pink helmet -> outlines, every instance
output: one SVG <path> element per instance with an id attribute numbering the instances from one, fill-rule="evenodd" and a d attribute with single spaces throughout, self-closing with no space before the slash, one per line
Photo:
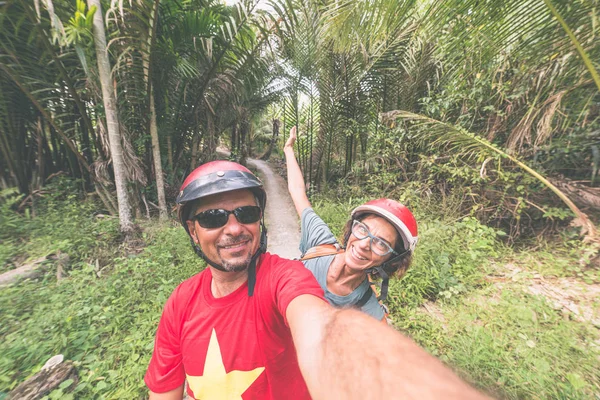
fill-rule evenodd
<path id="1" fill-rule="evenodd" d="M 418 238 L 417 222 L 410 210 L 402 204 L 391 199 L 381 198 L 382 199 L 372 200 L 354 209 L 351 214 L 351 218 L 356 218 L 365 213 L 371 213 L 382 217 L 392 224 L 400 234 L 404 244 L 404 248 L 413 252 L 417 244 Z"/>

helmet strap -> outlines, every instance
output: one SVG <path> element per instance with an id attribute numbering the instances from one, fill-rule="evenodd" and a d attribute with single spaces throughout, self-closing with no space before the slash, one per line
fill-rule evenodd
<path id="1" fill-rule="evenodd" d="M 386 266 L 400 261 L 410 253 L 410 250 L 406 250 L 385 262 L 381 265 L 376 267 L 371 268 L 366 272 L 371 273 L 376 272 L 382 279 L 380 290 L 380 295 L 377 300 L 385 301 L 387 297 L 389 286 L 389 275 L 385 272 L 384 268 Z"/>
<path id="2" fill-rule="evenodd" d="M 254 290 L 256 283 L 256 262 L 260 255 L 266 252 L 267 244 L 267 231 L 266 227 L 264 223 L 264 216 L 261 222 L 261 234 L 260 243 L 259 247 L 255 253 L 252 257 L 248 269 L 248 294 L 250 297 L 253 296 Z"/>
<path id="3" fill-rule="evenodd" d="M 267 251 L 267 230 L 264 221 L 264 216 L 261 222 L 261 234 L 259 247 L 252 257 L 248 266 L 248 295 L 253 297 L 254 290 L 256 283 L 256 263 L 261 254 Z M 209 259 L 203 252 L 200 247 L 194 241 L 190 236 L 192 246 L 196 254 L 208 264 L 216 269 L 224 272 L 228 272 L 223 266 L 216 263 Z"/>
<path id="4" fill-rule="evenodd" d="M 387 297 L 389 285 L 389 277 L 388 275 L 383 268 L 387 263 L 385 263 L 381 265 L 376 267 L 370 268 L 368 272 L 372 273 L 376 271 L 378 275 L 382 278 L 382 280 L 380 288 L 380 296 L 378 296 L 377 300 L 385 301 Z"/>

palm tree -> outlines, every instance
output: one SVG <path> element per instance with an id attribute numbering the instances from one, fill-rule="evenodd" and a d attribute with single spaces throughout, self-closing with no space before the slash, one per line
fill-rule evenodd
<path id="1" fill-rule="evenodd" d="M 127 179 L 123 156 L 123 152 L 121 143 L 120 126 L 117 105 L 112 85 L 110 60 L 109 62 L 104 26 L 104 22 L 100 0 L 88 0 L 88 7 L 96 9 L 93 19 L 94 40 L 98 65 L 98 69 L 107 124 L 108 133 L 118 202 L 120 227 L 122 232 L 127 235 L 131 234 L 133 230 L 133 226 L 131 210 L 127 194 Z"/>
<path id="2" fill-rule="evenodd" d="M 50 2 L 45 3 L 46 9 L 44 14 L 28 2 L 6 2 L 0 15 L 2 22 L 0 30 L 0 69 L 7 92 L 22 100 L 22 110 L 33 109 L 34 113 L 25 118 L 26 113 L 13 113 L 8 106 L 2 109 L 2 121 L 12 121 L 17 123 L 8 123 L 3 145 L 5 153 L 13 148 L 8 165 L 14 178 L 24 194 L 30 190 L 28 182 L 32 176 L 28 166 L 15 164 L 13 160 L 26 159 L 23 154 L 37 154 L 28 149 L 35 143 L 22 142 L 18 139 L 36 136 L 41 140 L 37 158 L 54 161 L 39 179 L 41 183 L 49 175 L 61 169 L 69 169 L 74 176 L 82 176 L 93 181 L 96 191 L 109 211 L 114 209 L 112 198 L 106 189 L 106 182 L 91 165 L 92 143 L 97 140 L 84 95 L 85 69 L 80 62 L 79 54 L 74 49 L 58 45 L 65 30 L 60 22 L 60 16 L 68 15 L 70 11 L 62 2 L 54 5 Z M 38 114 L 43 119 L 39 125 L 36 121 Z M 96 148 L 98 154 L 102 156 L 102 148 Z M 15 147 L 12 143 L 22 143 Z M 16 90 L 22 94 L 18 96 Z"/>
<path id="3" fill-rule="evenodd" d="M 579 123 L 595 124 L 590 105 L 597 94 L 597 74 L 592 60 L 598 59 L 600 48 L 594 38 L 597 33 L 595 1 L 573 7 L 569 1 L 545 0 L 512 1 L 440 0 L 425 2 L 388 0 L 317 2 L 306 0 L 294 2 L 273 2 L 281 23 L 282 57 L 296 66 L 304 53 L 297 50 L 314 42 L 300 34 L 312 21 L 300 10 L 313 9 L 318 16 L 317 53 L 308 59 L 318 66 L 316 71 L 320 101 L 320 129 L 317 141 L 317 151 L 325 156 L 315 164 L 329 175 L 333 160 L 344 158 L 343 174 L 375 164 L 388 162 L 383 158 L 395 155 L 376 153 L 381 146 L 370 146 L 369 141 L 374 135 L 378 140 L 399 142 L 423 132 L 414 123 L 404 126 L 410 131 L 381 129 L 378 114 L 399 109 L 395 115 L 400 118 L 417 113 L 456 128 L 479 133 L 498 145 L 517 162 L 535 160 L 560 171 L 549 163 L 554 159 L 546 155 L 546 162 L 540 156 L 553 141 L 570 140 L 559 132 L 578 130 Z M 407 159 L 418 165 L 420 152 L 429 150 L 406 143 Z M 293 119 L 294 101 L 284 104 L 286 119 Z M 581 158 L 570 162 L 582 168 Z M 405 174 L 410 164 L 402 162 Z M 589 232 L 595 231 L 583 218 Z M 476 149 L 486 155 L 484 146 Z M 564 130 L 556 131 L 557 122 Z M 290 82 L 291 93 L 297 89 Z M 396 136 L 388 139 L 381 134 Z"/>
<path id="4" fill-rule="evenodd" d="M 587 215 L 580 210 L 569 198 L 547 179 L 524 162 L 481 137 L 456 126 L 429 118 L 422 115 L 401 111 L 392 111 L 382 114 L 383 120 L 389 124 L 398 119 L 411 123 L 411 128 L 420 130 L 419 140 L 426 142 L 431 145 L 451 148 L 450 152 L 463 155 L 464 158 L 480 157 L 482 154 L 500 159 L 506 159 L 517 165 L 545 185 L 561 199 L 577 217 L 576 225 L 582 227 L 581 234 L 585 236 L 587 241 L 598 241 L 597 230 L 594 224 Z"/>

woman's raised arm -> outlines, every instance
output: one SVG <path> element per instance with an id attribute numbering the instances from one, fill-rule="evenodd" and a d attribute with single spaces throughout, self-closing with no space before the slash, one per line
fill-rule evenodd
<path id="1" fill-rule="evenodd" d="M 311 206 L 307 196 L 305 184 L 302 173 L 295 156 L 293 146 L 296 140 L 296 125 L 290 131 L 290 136 L 284 146 L 284 152 L 286 160 L 288 184 L 288 189 L 291 196 L 297 212 L 300 217 L 303 210 Z"/>

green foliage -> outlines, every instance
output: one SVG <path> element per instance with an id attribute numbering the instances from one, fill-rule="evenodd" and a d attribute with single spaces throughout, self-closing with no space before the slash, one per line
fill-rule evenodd
<path id="1" fill-rule="evenodd" d="M 341 239 L 343 228 L 348 219 L 352 209 L 366 201 L 366 199 L 359 197 L 351 197 L 346 200 L 342 200 L 338 199 L 333 201 L 331 198 L 327 198 L 321 195 L 316 197 L 312 202 L 313 208 L 317 213 L 328 225 L 332 231 L 333 234 L 339 239 Z"/>
<path id="2" fill-rule="evenodd" d="M 16 207 L 25 196 L 19 194 L 17 188 L 10 188 L 0 191 L 0 224 L 3 228 L 0 234 L 0 238 L 5 240 L 18 233 L 21 231 L 21 226 L 22 216 L 15 212 Z"/>
<path id="3" fill-rule="evenodd" d="M 38 254 L 59 249 L 72 256 L 73 263 L 65 278 L 57 282 L 51 269 L 41 280 L 24 282 L 0 290 L 0 385 L 0 396 L 39 370 L 48 357 L 61 353 L 76 364 L 80 379 L 77 385 L 67 381 L 46 399 L 81 399 L 143 398 L 147 392 L 142 379 L 152 352 L 154 335 L 164 303 L 177 284 L 201 270 L 203 265 L 191 250 L 185 232 L 174 224 L 144 225 L 139 249 L 128 248 L 128 257 L 118 248 L 117 220 L 93 217 L 94 203 L 80 199 L 72 188 L 77 182 L 60 179 L 36 205 L 36 217 L 14 216 L 12 209 L 3 210 L 4 221 L 17 217 L 22 248 L 34 255 L 34 247 L 44 248 Z M 588 324 L 567 320 L 544 299 L 530 295 L 517 285 L 499 287 L 486 280 L 503 261 L 518 263 L 526 269 L 548 277 L 565 268 L 564 276 L 585 277 L 586 270 L 574 267 L 582 246 L 577 240 L 569 240 L 565 251 L 558 252 L 551 243 L 531 254 L 513 254 L 497 241 L 504 233 L 482 225 L 473 217 L 458 218 L 451 203 L 419 202 L 413 187 L 406 187 L 402 201 L 408 198 L 419 223 L 419 242 L 412 266 L 404 278 L 392 281 L 388 302 L 393 323 L 477 386 L 500 397 L 513 398 L 588 398 L 598 391 L 597 348 L 598 332 Z M 368 199 L 358 187 L 341 186 L 312 202 L 315 208 L 339 237 L 351 209 Z M 426 314 L 421 305 L 434 302 L 440 316 Z M 352 190 L 353 197 L 342 196 Z"/>
<path id="4" fill-rule="evenodd" d="M 483 225 L 473 218 L 468 217 L 458 222 L 452 223 L 438 220 L 420 221 L 419 226 L 419 244 L 412 264 L 404 279 L 392 281 L 388 303 L 391 309 L 395 310 L 409 305 L 414 307 L 422 304 L 425 300 L 448 299 L 470 292 L 474 288 L 484 284 L 483 277 L 488 265 L 490 257 L 496 257 L 498 244 L 495 238 L 502 233 Z"/>
<path id="5" fill-rule="evenodd" d="M 301 125 L 297 93 L 317 82 L 319 93 L 319 132 L 314 142 L 300 141 L 298 155 L 304 174 L 311 186 L 345 180 L 370 192 L 400 193 L 407 182 L 421 182 L 424 193 L 464 197 L 461 215 L 473 215 L 484 223 L 491 223 L 507 231 L 511 239 L 554 230 L 566 216 L 567 207 L 579 214 L 573 204 L 561 205 L 554 196 L 562 196 L 547 182 L 548 191 L 524 170 L 541 180 L 549 176 L 594 182 L 598 169 L 597 133 L 600 122 L 595 104 L 598 96 L 596 67 L 591 62 L 598 53 L 597 2 L 579 2 L 577 8 L 566 0 L 485 2 L 473 0 L 425 2 L 378 0 L 320 4 L 313 1 L 290 2 L 274 1 L 276 11 L 284 23 L 279 34 L 283 43 L 281 53 L 295 78 L 286 85 L 291 95 L 281 106 L 289 121 Z M 439 135 L 434 124 L 392 123 L 390 130 L 384 117 L 387 112 L 422 115 L 454 128 L 461 138 L 446 129 Z"/>
<path id="6" fill-rule="evenodd" d="M 443 127 L 421 124 L 401 124 L 397 126 L 393 123 L 391 128 L 382 128 L 375 134 L 370 155 L 372 161 L 350 178 L 359 183 L 370 193 L 384 193 L 402 198 L 412 197 L 420 200 L 441 201 L 446 207 L 448 199 L 455 199 L 456 213 L 474 216 L 484 223 L 497 226 L 506 231 L 512 240 L 524 233 L 531 234 L 543 227 L 552 229 L 565 226 L 564 221 L 571 219 L 574 215 L 562 198 L 552 193 L 548 182 L 534 171 L 528 172 L 515 163 L 496 146 L 461 129 L 459 133 L 445 132 Z M 399 111 L 397 115 L 415 115 Z"/>
<path id="7" fill-rule="evenodd" d="M 19 195 L 17 189 L 12 188 L 0 191 L 0 227 L 3 227 L 0 230 L 0 273 L 10 268 L 10 260 L 18 254 L 19 245 L 18 244 L 18 239 L 21 235 L 24 217 L 14 211 L 14 208 L 19 204 L 23 197 L 22 195 Z"/>
<path id="8" fill-rule="evenodd" d="M 65 28 L 65 44 L 83 44 L 92 39 L 92 34 L 93 16 L 97 10 L 96 6 L 91 6 L 86 13 L 86 3 L 82 0 L 77 0 L 76 6 L 76 10 L 73 17 L 70 18 L 68 24 Z"/>
<path id="9" fill-rule="evenodd" d="M 499 241 L 506 233 L 482 224 L 472 216 L 461 217 L 460 198 L 450 196 L 444 200 L 423 198 L 419 183 L 407 183 L 395 198 L 408 203 L 419 224 L 419 241 L 411 267 L 403 278 L 391 280 L 387 303 L 393 324 L 412 337 L 431 353 L 450 365 L 464 378 L 494 397 L 516 399 L 524 398 L 587 399 L 599 393 L 600 376 L 596 366 L 600 351 L 597 345 L 600 335 L 592 324 L 569 320 L 544 297 L 531 295 L 527 287 L 528 278 L 537 273 L 551 280 L 553 276 L 575 277 L 590 283 L 596 281 L 589 269 L 582 268 L 578 262 L 582 252 L 582 242 L 574 238 L 543 244 L 516 254 Z M 368 198 L 384 195 L 373 187 L 362 189 L 358 186 L 340 185 L 313 201 L 313 206 L 338 237 L 351 209 L 366 200 L 364 192 L 369 191 Z M 522 269 L 522 276 L 495 285 L 493 278 L 498 275 L 504 263 L 518 264 Z M 352 193 L 353 197 L 347 198 L 343 193 Z"/>
<path id="10" fill-rule="evenodd" d="M 77 266 L 81 263 L 100 258 L 103 265 L 107 262 L 118 235 L 118 221 L 114 218 L 102 214 L 97 205 L 90 201 L 84 201 L 78 190 L 78 181 L 64 178 L 55 180 L 45 188 L 41 198 L 35 197 L 35 209 L 27 208 L 21 215 L 8 205 L 15 199 L 3 203 L 0 209 L 0 221 L 3 228 L 0 236 L 3 240 L 0 249 L 1 269 L 10 269 L 13 264 L 61 253 L 69 255 L 71 266 Z M 35 213 L 37 217 L 31 217 Z"/>
<path id="11" fill-rule="evenodd" d="M 92 262 L 82 261 L 70 271 L 68 277 L 57 282 L 53 274 L 47 275 L 43 280 L 18 284 L 0 291 L 0 301 L 3 305 L 0 316 L 3 322 L 0 328 L 0 392 L 6 392 L 38 370 L 49 357 L 61 352 L 76 364 L 80 379 L 75 389 L 63 387 L 49 395 L 48 399 L 61 398 L 141 398 L 147 393 L 142 379 L 151 355 L 154 335 L 164 303 L 177 284 L 199 271 L 202 265 L 191 250 L 185 233 L 181 228 L 170 225 L 148 225 L 142 238 L 148 245 L 139 253 L 124 257 L 113 253 L 108 270 L 100 269 Z M 86 242 L 87 250 L 82 247 L 70 247 L 89 254 L 108 250 L 99 243 L 116 239 L 116 228 L 108 229 L 105 222 L 91 219 L 87 224 L 70 224 L 71 214 L 63 214 L 63 221 L 74 236 L 88 236 L 90 231 L 109 236 L 92 238 Z M 59 219 L 52 211 L 46 221 L 44 216 L 35 219 L 41 231 L 55 229 Z M 61 206 L 55 205 L 57 211 L 80 206 L 70 200 Z"/>
<path id="12" fill-rule="evenodd" d="M 417 309 L 400 309 L 394 319 L 397 326 L 408 333 L 432 353 L 459 370 L 460 374 L 480 388 L 496 396 L 514 399 L 529 398 L 550 399 L 589 399 L 598 393 L 600 377 L 596 362 L 600 353 L 594 343 L 598 338 L 598 334 L 592 326 L 577 322 L 565 320 L 560 312 L 552 308 L 544 298 L 529 295 L 516 288 L 500 290 L 493 285 L 470 293 L 459 303 L 438 303 L 438 317 Z"/>

